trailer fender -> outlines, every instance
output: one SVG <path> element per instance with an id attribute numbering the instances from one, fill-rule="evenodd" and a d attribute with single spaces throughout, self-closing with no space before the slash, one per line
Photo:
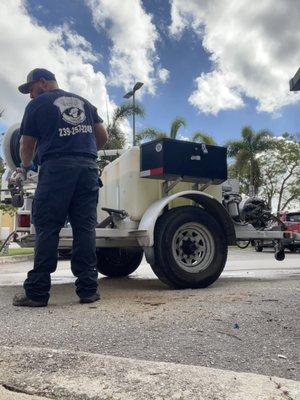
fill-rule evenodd
<path id="1" fill-rule="evenodd" d="M 184 191 L 162 198 L 155 202 L 147 209 L 142 218 L 139 225 L 139 230 L 147 231 L 147 235 L 138 239 L 140 245 L 144 247 L 146 256 L 147 256 L 147 250 L 149 254 L 149 258 L 151 258 L 152 251 L 150 249 L 154 244 L 154 231 L 156 222 L 166 206 L 172 201 L 180 197 L 189 199 L 200 205 L 218 221 L 223 229 L 227 238 L 227 245 L 235 244 L 236 240 L 234 225 L 232 220 L 226 209 L 213 197 L 207 194 L 198 191 L 190 190 L 188 191 Z"/>

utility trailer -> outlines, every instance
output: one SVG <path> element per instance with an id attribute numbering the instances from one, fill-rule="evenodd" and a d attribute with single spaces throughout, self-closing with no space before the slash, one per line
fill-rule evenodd
<path id="1" fill-rule="evenodd" d="M 202 288 L 208 286 L 218 279 L 224 268 L 227 258 L 228 246 L 236 244 L 237 240 L 273 239 L 276 243 L 275 256 L 278 260 L 284 259 L 283 239 L 300 239 L 299 234 L 281 231 L 259 231 L 240 219 L 238 195 L 231 194 L 222 199 L 222 184 L 227 178 L 226 148 L 169 139 L 162 139 L 120 151 L 100 152 L 100 156 L 118 154 L 117 158 L 100 169 L 103 186 L 100 190 L 98 210 L 98 223 L 96 229 L 96 241 L 98 260 L 97 267 L 99 272 L 109 277 L 127 276 L 136 270 L 141 262 L 144 254 L 152 269 L 159 279 L 171 287 L 180 288 Z M 2 185 L 1 201 L 18 206 L 16 231 L 13 238 L 23 247 L 34 247 L 35 231 L 31 219 L 31 208 L 35 190 L 38 180 L 38 173 L 29 172 L 25 178 L 17 168 L 20 164 L 19 152 L 19 126 L 15 125 L 6 132 L 3 143 L 4 154 L 7 167 Z M 59 249 L 63 250 L 72 249 L 72 229 L 67 224 L 60 232 Z"/>

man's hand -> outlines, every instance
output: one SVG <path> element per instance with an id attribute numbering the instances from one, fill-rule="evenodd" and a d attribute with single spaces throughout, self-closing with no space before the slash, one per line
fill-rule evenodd
<path id="1" fill-rule="evenodd" d="M 29 165 L 30 166 L 25 167 L 23 163 L 21 161 L 21 163 L 20 167 L 25 171 L 27 172 L 31 170 L 31 171 L 36 172 L 38 171 L 38 166 L 31 161 Z"/>

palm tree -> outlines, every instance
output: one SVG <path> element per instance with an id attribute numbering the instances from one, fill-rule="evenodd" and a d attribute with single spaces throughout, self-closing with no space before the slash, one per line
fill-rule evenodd
<path id="1" fill-rule="evenodd" d="M 217 145 L 217 144 L 214 138 L 210 135 L 204 133 L 200 131 L 196 131 L 198 132 L 194 132 L 192 137 L 192 141 L 198 142 L 198 141 L 205 144 L 210 145 Z"/>
<path id="2" fill-rule="evenodd" d="M 235 159 L 234 169 L 237 173 L 248 177 L 250 183 L 249 188 L 250 195 L 257 195 L 260 184 L 260 167 L 258 157 L 262 152 L 274 146 L 274 143 L 272 137 L 272 133 L 266 130 L 262 130 L 257 133 L 249 126 L 245 126 L 242 130 L 241 134 L 242 138 L 241 140 L 234 140 L 227 142 L 228 150 L 228 156 L 236 158 Z"/>
<path id="3" fill-rule="evenodd" d="M 139 104 L 135 104 L 135 106 L 131 103 L 124 103 L 116 108 L 114 111 L 111 122 L 108 122 L 107 129 L 109 137 L 108 141 L 106 144 L 105 149 L 121 149 L 125 146 L 126 140 L 125 135 L 120 125 L 120 124 L 124 119 L 128 118 L 133 115 L 134 112 L 136 116 L 144 117 L 145 113 L 143 107 Z"/>
<path id="4" fill-rule="evenodd" d="M 186 121 L 185 119 L 181 117 L 176 117 L 178 118 L 175 118 L 171 125 L 170 129 L 170 133 L 168 135 L 166 132 L 160 131 L 154 128 L 146 128 L 140 131 L 138 135 L 137 136 L 137 143 L 141 142 L 143 140 L 153 140 L 165 138 L 169 138 L 176 139 L 178 132 L 181 127 L 186 126 Z"/>

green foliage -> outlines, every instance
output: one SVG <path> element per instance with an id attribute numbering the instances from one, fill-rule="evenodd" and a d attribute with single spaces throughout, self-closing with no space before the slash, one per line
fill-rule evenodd
<path id="1" fill-rule="evenodd" d="M 204 133 L 200 131 L 197 131 L 196 133 L 195 131 L 192 137 L 192 141 L 199 142 L 209 145 L 215 145 L 217 144 L 214 138 L 210 135 Z"/>
<path id="2" fill-rule="evenodd" d="M 137 136 L 137 143 L 141 143 L 143 141 L 154 140 L 164 138 L 171 138 L 176 139 L 178 132 L 181 127 L 186 127 L 187 123 L 183 117 L 176 117 L 171 124 L 170 130 L 169 134 L 167 133 L 151 127 L 142 129 Z M 192 141 L 204 143 L 210 145 L 216 145 L 216 142 L 212 136 L 199 131 L 196 131 L 192 136 Z"/>
<path id="3" fill-rule="evenodd" d="M 121 126 L 121 122 L 125 119 L 131 117 L 135 112 L 135 116 L 144 117 L 145 113 L 143 107 L 137 103 L 134 107 L 133 104 L 128 102 L 123 104 L 115 109 L 112 117 L 112 121 L 108 124 L 107 129 L 109 137 L 108 141 L 104 149 L 123 149 L 126 143 L 126 138 Z"/>
<path id="4" fill-rule="evenodd" d="M 170 132 L 170 138 L 175 139 L 176 139 L 177 135 L 178 132 L 181 127 L 185 127 L 186 125 L 186 120 L 182 117 L 176 117 L 174 121 L 172 122 Z"/>
<path id="5" fill-rule="evenodd" d="M 146 128 L 140 131 L 136 139 L 137 139 L 137 143 L 141 143 L 143 141 L 153 140 L 170 137 L 171 138 L 176 139 L 178 132 L 181 127 L 186 126 L 186 121 L 184 118 L 180 117 L 176 117 L 172 123 L 171 122 L 170 133 L 168 134 L 165 132 L 160 131 L 154 128 Z"/>
<path id="6" fill-rule="evenodd" d="M 261 180 L 262 184 L 260 192 L 261 196 L 265 198 L 269 206 L 276 206 L 277 213 L 287 209 L 292 206 L 300 209 L 300 143 L 295 136 L 284 134 L 282 138 L 275 141 L 275 146 L 267 151 L 259 160 L 261 172 Z"/>
<path id="7" fill-rule="evenodd" d="M 168 136 L 166 133 L 159 131 L 154 128 L 143 128 L 136 137 L 137 144 L 138 143 L 142 142 L 140 141 L 145 141 L 149 140 L 149 141 L 158 139 L 167 138 Z"/>
<path id="8" fill-rule="evenodd" d="M 34 249 L 32 248 L 12 248 L 8 249 L 8 256 L 25 255 L 29 255 L 34 254 Z M 0 253 L 0 257 L 4 256 L 6 255 L 2 253 L 1 255 Z"/>
<path id="9" fill-rule="evenodd" d="M 228 150 L 228 156 L 235 159 L 234 167 L 232 167 L 231 173 L 236 174 L 234 177 L 245 181 L 245 186 L 248 194 L 251 190 L 250 189 L 252 186 L 255 196 L 258 192 L 261 182 L 260 166 L 258 156 L 263 152 L 274 147 L 274 141 L 272 133 L 270 131 L 264 130 L 255 133 L 251 127 L 247 126 L 242 129 L 241 136 L 243 137 L 239 140 L 234 140 L 227 142 Z"/>

